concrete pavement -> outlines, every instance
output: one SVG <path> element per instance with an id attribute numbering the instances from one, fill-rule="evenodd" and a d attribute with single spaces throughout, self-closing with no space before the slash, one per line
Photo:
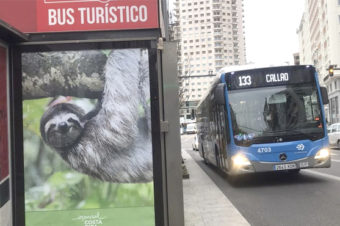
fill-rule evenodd
<path id="1" fill-rule="evenodd" d="M 185 150 L 182 152 L 182 156 L 185 160 L 185 164 L 190 175 L 189 179 L 184 179 L 183 182 L 184 204 L 185 226 L 246 226 L 250 225 L 247 221 L 233 205 L 229 200 L 216 185 L 191 157 Z"/>

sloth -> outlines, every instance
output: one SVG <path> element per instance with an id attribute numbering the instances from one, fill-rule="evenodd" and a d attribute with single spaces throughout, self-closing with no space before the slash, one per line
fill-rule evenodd
<path id="1" fill-rule="evenodd" d="M 81 108 L 74 104 L 68 103 L 60 103 L 50 107 L 44 112 L 40 122 L 40 129 L 43 140 L 65 160 L 73 169 L 104 181 L 116 183 L 142 183 L 151 181 L 153 177 L 150 106 L 148 102 L 150 95 L 148 76 L 149 70 L 147 50 L 137 49 L 126 49 L 122 50 L 113 50 L 110 54 L 106 63 L 104 72 L 105 82 L 103 94 L 95 109 L 86 114 Z"/>

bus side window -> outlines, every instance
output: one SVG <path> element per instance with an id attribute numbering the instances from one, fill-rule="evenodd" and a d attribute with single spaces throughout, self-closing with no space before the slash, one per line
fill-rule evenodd
<path id="1" fill-rule="evenodd" d="M 229 120 L 228 115 L 226 108 L 226 106 L 222 106 L 223 108 L 223 112 L 225 121 L 226 135 L 227 144 L 230 144 L 231 140 L 230 135 Z"/>
<path id="2" fill-rule="evenodd" d="M 225 118 L 224 105 L 218 105 L 218 115 L 220 127 L 220 134 L 222 138 L 223 136 L 223 141 L 224 143 L 226 138 L 227 140 L 227 131 L 226 124 L 227 126 L 227 121 L 225 121 Z"/>

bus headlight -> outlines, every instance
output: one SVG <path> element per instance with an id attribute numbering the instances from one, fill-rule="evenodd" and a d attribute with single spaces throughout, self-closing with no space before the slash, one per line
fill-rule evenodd
<path id="1" fill-rule="evenodd" d="M 251 164 L 249 160 L 242 154 L 236 154 L 236 155 L 232 157 L 233 166 L 237 168 L 245 167 L 246 166 L 250 166 Z"/>
<path id="2" fill-rule="evenodd" d="M 322 160 L 327 158 L 331 155 L 330 154 L 329 150 L 324 148 L 324 149 L 319 150 L 316 154 L 314 158 L 318 160 Z"/>

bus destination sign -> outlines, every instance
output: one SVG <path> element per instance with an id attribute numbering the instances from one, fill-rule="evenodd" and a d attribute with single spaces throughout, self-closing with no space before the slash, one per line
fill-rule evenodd
<path id="1" fill-rule="evenodd" d="M 239 71 L 228 73 L 226 73 L 226 82 L 229 90 L 249 88 L 263 87 L 270 86 L 277 86 L 290 84 L 307 83 L 314 81 L 314 75 L 315 71 L 313 67 L 308 67 L 304 66 L 298 67 L 288 67 L 281 67 L 256 69 L 250 70 Z"/>

